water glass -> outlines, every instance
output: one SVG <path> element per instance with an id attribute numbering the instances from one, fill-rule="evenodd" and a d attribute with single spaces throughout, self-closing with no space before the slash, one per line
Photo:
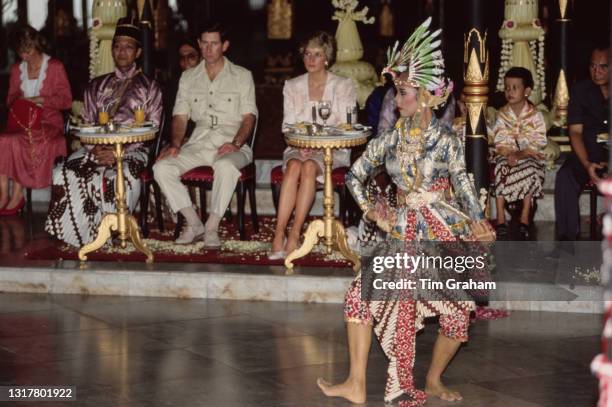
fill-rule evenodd
<path id="1" fill-rule="evenodd" d="M 323 100 L 319 102 L 318 107 L 318 112 L 320 116 L 323 120 L 324 122 L 324 126 L 326 126 L 326 120 L 330 117 L 331 113 L 331 102 L 327 100 Z"/>

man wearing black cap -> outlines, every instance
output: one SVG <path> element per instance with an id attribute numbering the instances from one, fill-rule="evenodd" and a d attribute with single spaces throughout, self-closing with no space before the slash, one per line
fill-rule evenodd
<path id="1" fill-rule="evenodd" d="M 115 159 L 112 149 L 107 146 L 85 146 L 75 152 L 64 162 L 54 169 L 52 195 L 49 214 L 46 223 L 47 232 L 59 239 L 74 246 L 84 246 L 96 237 L 96 228 L 104 213 L 115 212 L 115 180 L 116 176 Z M 97 77 L 89 83 L 84 93 L 84 109 L 82 115 L 85 122 L 97 125 L 100 117 L 107 116 L 112 122 L 121 125 L 134 123 L 134 112 L 140 107 L 145 111 L 145 119 L 159 126 L 162 112 L 162 94 L 156 82 L 146 77 L 135 64 L 141 52 L 139 28 L 128 19 L 122 19 L 118 22 L 113 41 L 112 54 L 116 70 L 111 73 Z M 126 201 L 131 211 L 137 205 L 140 188 L 139 175 L 146 165 L 148 158 L 148 148 L 141 143 L 128 145 L 124 157 Z"/>

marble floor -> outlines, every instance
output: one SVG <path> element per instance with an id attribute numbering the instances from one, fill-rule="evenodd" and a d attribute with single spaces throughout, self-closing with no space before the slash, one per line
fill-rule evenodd
<path id="1" fill-rule="evenodd" d="M 64 403 L 26 403 L 22 405 L 111 406 L 184 406 L 188 407 L 277 406 L 345 406 L 349 403 L 323 397 L 314 383 L 320 375 L 336 382 L 347 373 L 348 359 L 341 304 L 316 304 L 195 299 L 0 293 L 0 385 L 73 385 L 77 387 L 77 401 Z M 476 321 L 471 328 L 471 341 L 460 351 L 445 375 L 448 384 L 464 393 L 465 401 L 451 405 L 476 406 L 594 406 L 597 398 L 597 383 L 589 370 L 589 364 L 600 348 L 601 315 L 515 311 L 507 318 L 495 321 Z M 21 217 L 0 219 L 0 265 L 15 267 L 57 267 L 49 262 L 30 262 L 17 254 L 38 244 L 48 244 L 42 228 L 45 211 L 37 211 L 30 225 Z M 382 406 L 387 361 L 375 343 L 370 356 L 368 372 L 368 406 Z M 421 386 L 437 328 L 432 323 L 418 338 L 415 372 Z M 551 223 L 538 222 L 538 240 L 551 239 L 553 230 Z M 450 404 L 430 399 L 429 406 L 446 406 Z M 313 277 L 323 271 L 312 270 Z"/>
<path id="2" fill-rule="evenodd" d="M 314 382 L 319 375 L 338 382 L 346 373 L 349 366 L 341 305 L 217 300 L 191 300 L 129 297 L 24 294 L 2 293 L 0 302 L 0 385 L 74 385 L 77 389 L 77 401 L 61 403 L 22 403 L 26 405 L 107 406 L 204 406 L 209 407 L 256 406 L 343 406 L 351 404 L 338 399 L 328 399 L 319 392 Z M 597 398 L 597 382 L 589 371 L 589 363 L 600 349 L 601 315 L 516 311 L 503 320 L 477 321 L 471 325 L 471 341 L 462 348 L 445 374 L 447 384 L 464 393 L 464 402 L 450 404 L 430 399 L 428 406 L 594 406 Z M 375 341 L 369 358 L 367 406 L 381 406 L 386 373 L 386 361 Z M 437 326 L 432 322 L 417 339 L 416 377 L 420 385 L 425 374 Z"/>

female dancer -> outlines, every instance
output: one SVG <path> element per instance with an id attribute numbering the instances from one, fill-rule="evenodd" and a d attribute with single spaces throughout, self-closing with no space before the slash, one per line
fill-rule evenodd
<path id="1" fill-rule="evenodd" d="M 484 217 L 473 185 L 467 176 L 461 139 L 436 119 L 431 110 L 443 104 L 453 87 L 442 77 L 444 62 L 436 38 L 440 32 L 429 33 L 429 18 L 411 36 L 401 50 L 395 49 L 388 54 L 389 64 L 383 72 L 393 75 L 397 91 L 396 101 L 401 116 L 394 129 L 388 130 L 369 143 L 365 152 L 353 165 L 347 176 L 347 184 L 365 214 L 365 218 L 388 230 L 388 238 L 400 241 L 424 241 L 493 240 L 494 232 Z M 332 385 L 319 378 L 318 385 L 326 395 L 343 397 L 355 403 L 364 403 L 366 398 L 365 374 L 373 328 L 389 361 L 385 400 L 389 402 L 403 395 L 406 400 L 401 405 L 415 406 L 425 404 L 427 393 L 449 401 L 460 400 L 462 395 L 443 386 L 441 375 L 461 344 L 468 339 L 469 312 L 474 308 L 474 302 L 442 300 L 363 301 L 361 294 L 361 275 L 352 282 L 345 299 L 345 311 L 351 367 L 348 378 L 342 384 Z M 415 354 L 415 334 L 423 325 L 423 318 L 440 315 L 440 331 L 433 350 L 433 358 L 427 375 L 425 392 L 415 389 L 412 372 Z M 397 204 L 394 210 L 376 208 L 371 205 L 366 195 L 366 181 L 379 165 L 384 165 L 390 177 L 397 187 Z M 452 186 L 454 197 L 448 195 Z"/>

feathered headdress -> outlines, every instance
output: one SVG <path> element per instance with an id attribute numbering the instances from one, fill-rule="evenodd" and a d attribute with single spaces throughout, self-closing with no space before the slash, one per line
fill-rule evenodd
<path id="1" fill-rule="evenodd" d="M 453 84 L 444 77 L 444 59 L 440 47 L 441 42 L 438 38 L 442 30 L 430 31 L 431 16 L 416 29 L 400 49 L 398 41 L 387 52 L 387 66 L 383 69 L 382 74 L 390 74 L 397 86 L 406 83 L 414 87 L 426 89 L 433 94 L 436 103 L 430 103 L 431 106 L 436 106 L 444 102 L 452 90 Z M 406 80 L 399 81 L 399 76 L 407 71 L 408 76 Z"/>

